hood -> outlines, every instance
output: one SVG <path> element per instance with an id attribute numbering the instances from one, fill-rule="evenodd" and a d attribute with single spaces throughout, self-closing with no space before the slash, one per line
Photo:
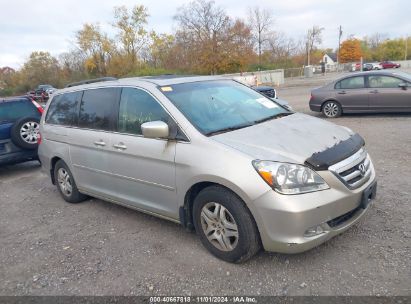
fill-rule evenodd
<path id="1" fill-rule="evenodd" d="M 354 133 L 347 128 L 339 126 L 321 119 L 299 113 L 290 115 L 245 128 L 213 136 L 210 138 L 216 141 L 249 155 L 255 159 L 297 163 L 302 164 L 315 153 L 322 152 L 349 138 Z"/>

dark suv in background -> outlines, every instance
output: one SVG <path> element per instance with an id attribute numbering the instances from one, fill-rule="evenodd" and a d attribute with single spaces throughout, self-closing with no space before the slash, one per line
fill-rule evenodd
<path id="1" fill-rule="evenodd" d="M 23 97 L 17 97 L 6 99 L 0 99 L 0 165 L 3 165 L 38 159 L 37 154 L 39 122 L 44 109 L 31 98 L 25 96 Z"/>

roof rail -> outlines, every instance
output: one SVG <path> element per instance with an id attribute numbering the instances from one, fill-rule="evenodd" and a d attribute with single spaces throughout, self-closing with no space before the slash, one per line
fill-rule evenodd
<path id="1" fill-rule="evenodd" d="M 93 83 L 100 82 L 109 81 L 118 80 L 117 78 L 111 77 L 101 77 L 103 78 L 98 78 L 85 80 L 68 84 L 67 86 L 66 84 L 66 88 L 80 85 Z"/>

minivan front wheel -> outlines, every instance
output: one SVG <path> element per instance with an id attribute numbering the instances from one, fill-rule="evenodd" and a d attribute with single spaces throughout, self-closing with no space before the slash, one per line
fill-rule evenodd
<path id="1" fill-rule="evenodd" d="M 67 165 L 60 159 L 56 164 L 54 170 L 54 178 L 57 187 L 64 200 L 70 203 L 78 203 L 83 201 L 88 197 L 78 191 L 78 190 L 72 174 Z"/>
<path id="2" fill-rule="evenodd" d="M 342 109 L 339 103 L 335 101 L 327 101 L 323 106 L 322 111 L 325 116 L 329 118 L 333 118 L 341 116 L 342 112 Z"/>
<path id="3" fill-rule="evenodd" d="M 195 228 L 204 246 L 212 253 L 219 258 L 226 261 L 237 263 L 246 261 L 257 253 L 260 248 L 260 242 L 258 230 L 251 214 L 244 204 L 242 200 L 229 190 L 219 186 L 212 186 L 204 189 L 198 194 L 194 201 L 193 212 Z"/>

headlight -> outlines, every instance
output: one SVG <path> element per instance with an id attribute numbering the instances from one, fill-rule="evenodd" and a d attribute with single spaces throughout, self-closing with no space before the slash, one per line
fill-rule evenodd
<path id="1" fill-rule="evenodd" d="M 264 180 L 276 191 L 282 194 L 298 194 L 328 189 L 329 187 L 327 183 L 314 171 L 305 166 L 301 165 L 268 161 L 263 161 L 255 160 L 253 162 L 253 166 Z"/>

